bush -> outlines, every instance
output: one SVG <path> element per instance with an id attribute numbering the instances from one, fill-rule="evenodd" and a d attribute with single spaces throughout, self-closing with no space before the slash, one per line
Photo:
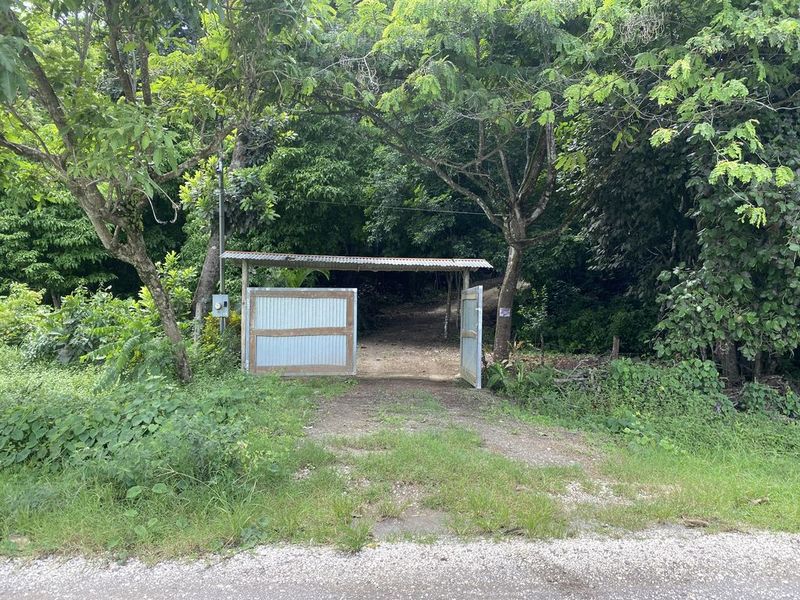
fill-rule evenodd
<path id="1" fill-rule="evenodd" d="M 69 390 L 61 391 L 50 389 L 31 395 L 29 389 L 7 390 L 0 397 L 0 468 L 23 464 L 57 471 L 68 465 L 85 467 L 88 472 L 126 489 L 135 484 L 149 484 L 169 476 L 181 480 L 205 480 L 230 465 L 231 453 L 240 431 L 233 423 L 238 413 L 229 396 L 221 399 L 197 398 L 159 378 L 152 378 L 144 382 L 115 387 L 103 394 L 92 396 L 76 396 Z"/>
<path id="2" fill-rule="evenodd" d="M 538 347 L 543 339 L 546 348 L 557 352 L 606 354 L 611 350 L 613 336 L 620 336 L 623 354 L 646 354 L 650 352 L 650 341 L 656 321 L 656 315 L 653 308 L 634 298 L 623 297 L 603 298 L 592 297 L 562 282 L 557 282 L 546 288 L 532 289 L 529 295 L 521 300 L 515 313 L 515 323 L 518 339 Z"/>
<path id="3" fill-rule="evenodd" d="M 800 417 L 800 398 L 790 387 L 782 391 L 766 384 L 757 382 L 747 382 L 742 388 L 738 398 L 738 406 L 743 410 L 756 413 L 773 411 L 785 416 L 796 418 Z"/>
<path id="4" fill-rule="evenodd" d="M 9 345 L 20 345 L 32 331 L 38 327 L 49 312 L 47 308 L 42 305 L 43 292 L 31 290 L 24 284 L 15 283 L 11 285 L 9 296 L 0 296 L 0 344 Z"/>
<path id="5" fill-rule="evenodd" d="M 588 369 L 571 381 L 557 378 L 558 372 L 551 369 L 528 371 L 494 365 L 488 371 L 489 383 L 513 398 L 523 408 L 572 426 L 578 425 L 619 435 L 634 445 L 656 446 L 676 450 L 741 447 L 775 453 L 800 453 L 800 422 L 775 416 L 774 412 L 793 417 L 800 413 L 798 398 L 789 388 L 784 394 L 763 384 L 747 384 L 736 404 L 748 412 L 735 412 L 733 403 L 723 392 L 723 386 L 713 363 L 696 360 L 664 365 L 621 359 L 598 369 Z"/>
<path id="6" fill-rule="evenodd" d="M 612 407 L 623 406 L 635 411 L 663 416 L 704 416 L 729 410 L 733 406 L 723 392 L 723 385 L 713 362 L 694 359 L 664 366 L 622 359 L 609 363 L 602 391 Z"/>

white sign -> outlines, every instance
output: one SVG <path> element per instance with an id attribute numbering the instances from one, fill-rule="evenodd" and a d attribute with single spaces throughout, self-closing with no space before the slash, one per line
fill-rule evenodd
<path id="1" fill-rule="evenodd" d="M 505 307 L 500 307 L 499 310 L 499 317 L 511 318 L 511 308 Z"/>

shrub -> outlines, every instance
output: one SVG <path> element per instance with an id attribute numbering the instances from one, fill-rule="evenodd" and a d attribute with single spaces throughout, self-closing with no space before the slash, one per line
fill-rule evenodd
<path id="1" fill-rule="evenodd" d="M 114 483 L 122 489 L 141 483 L 148 484 L 166 476 L 187 480 L 204 480 L 228 466 L 232 456 L 228 449 L 234 447 L 240 429 L 233 423 L 238 413 L 229 396 L 219 399 L 197 398 L 159 378 L 152 378 L 144 382 L 116 387 L 96 397 L 77 397 L 68 390 L 63 392 L 50 389 L 31 397 L 26 389 L 6 390 L 0 400 L 0 468 L 23 463 L 57 471 L 66 465 L 82 465 L 91 474 Z"/>
<path id="2" fill-rule="evenodd" d="M 25 345 L 29 359 L 56 359 L 65 365 L 80 361 L 100 363 L 106 366 L 106 383 L 124 378 L 138 380 L 153 376 L 173 376 L 172 352 L 170 343 L 163 335 L 157 310 L 149 292 L 143 287 L 138 298 L 117 298 L 106 288 L 91 294 L 84 288 L 79 289 L 63 298 L 61 308 L 49 314 L 30 334 Z M 191 287 L 194 276 L 194 268 L 180 268 L 176 254 L 170 253 L 157 265 L 163 282 L 179 318 L 188 316 L 192 294 Z"/>
<path id="3" fill-rule="evenodd" d="M 635 411 L 663 416 L 682 416 L 691 415 L 704 416 L 725 411 L 731 408 L 731 403 L 723 391 L 723 385 L 713 362 L 696 359 L 663 366 L 642 362 L 635 362 L 628 359 L 621 359 L 609 363 L 602 391 L 612 406 L 623 406 Z"/>
<path id="4" fill-rule="evenodd" d="M 771 386 L 758 382 L 747 382 L 742 388 L 738 398 L 738 406 L 745 411 L 758 413 L 763 412 L 774 411 L 782 415 L 794 418 L 800 417 L 800 398 L 791 388 L 787 388 L 784 392 Z"/>
<path id="5" fill-rule="evenodd" d="M 48 308 L 42 305 L 43 292 L 31 290 L 25 284 L 13 283 L 10 288 L 10 293 L 6 296 L 0 296 L 0 344 L 11 345 L 20 345 L 32 331 L 36 329 L 48 313 Z"/>

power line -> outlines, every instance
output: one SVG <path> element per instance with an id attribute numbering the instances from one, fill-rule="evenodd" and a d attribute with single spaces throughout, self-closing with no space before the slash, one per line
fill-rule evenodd
<path id="1" fill-rule="evenodd" d="M 464 215 L 474 215 L 487 216 L 483 211 L 466 211 L 443 209 L 389 205 L 377 205 L 354 203 L 350 203 L 315 200 L 304 200 L 303 202 L 309 203 L 350 207 L 371 208 L 379 208 L 386 209 L 436 213 Z M 494 213 L 494 216 L 502 216 L 502 215 Z"/>

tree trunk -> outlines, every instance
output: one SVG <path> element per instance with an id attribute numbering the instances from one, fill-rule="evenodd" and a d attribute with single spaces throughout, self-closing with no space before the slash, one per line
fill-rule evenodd
<path id="1" fill-rule="evenodd" d="M 120 257 L 132 264 L 140 278 L 149 291 L 157 308 L 164 331 L 168 339 L 172 342 L 177 375 L 181 381 L 186 382 L 191 380 L 192 374 L 183 340 L 171 302 L 168 295 L 161 282 L 157 269 L 147 253 L 143 238 L 140 232 L 129 236 L 128 245 L 131 251 L 131 256 Z"/>
<path id="2" fill-rule="evenodd" d="M 194 317 L 194 334 L 196 339 L 202 327 L 203 318 L 210 312 L 211 296 L 216 288 L 219 275 L 219 255 L 220 245 L 218 221 L 219 216 L 216 210 L 210 221 L 211 231 L 205 258 L 198 282 L 192 301 L 192 313 Z M 229 174 L 245 165 L 246 152 L 248 139 L 246 128 L 242 127 L 238 133 L 236 138 L 228 171 Z"/>
<path id="3" fill-rule="evenodd" d="M 202 328 L 203 320 L 210 310 L 211 296 L 216 288 L 219 275 L 219 229 L 215 219 L 211 219 L 211 231 L 207 246 L 205 258 L 198 282 L 192 301 L 192 313 L 194 317 L 194 334 L 197 339 Z"/>
<path id="4" fill-rule="evenodd" d="M 739 366 L 739 362 L 735 343 L 727 341 L 718 343 L 714 352 L 716 361 L 720 366 L 722 373 L 722 377 L 726 380 L 729 387 L 737 387 L 741 381 L 741 374 Z"/>
<path id="5" fill-rule="evenodd" d="M 509 356 L 513 305 L 522 265 L 522 248 L 510 244 L 508 254 L 508 260 L 499 294 L 493 354 L 494 361 L 504 361 Z"/>

